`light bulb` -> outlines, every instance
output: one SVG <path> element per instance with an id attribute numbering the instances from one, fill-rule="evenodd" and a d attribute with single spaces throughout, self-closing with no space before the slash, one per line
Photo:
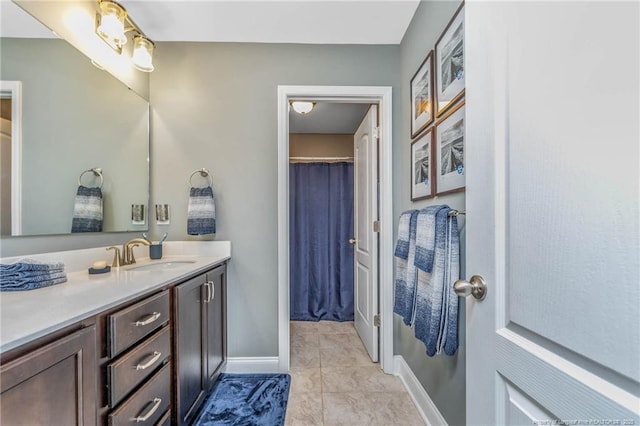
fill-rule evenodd
<path id="1" fill-rule="evenodd" d="M 153 54 L 154 46 L 153 42 L 141 35 L 136 35 L 133 40 L 134 46 L 132 56 L 132 62 L 135 68 L 144 72 L 151 72 L 154 70 L 153 61 Z"/>
<path id="2" fill-rule="evenodd" d="M 124 29 L 124 22 L 127 14 L 126 10 L 116 3 L 105 0 L 99 3 L 100 11 L 100 24 L 97 29 L 98 34 L 105 39 L 110 41 L 117 46 L 120 47 L 125 44 L 127 40 Z"/>

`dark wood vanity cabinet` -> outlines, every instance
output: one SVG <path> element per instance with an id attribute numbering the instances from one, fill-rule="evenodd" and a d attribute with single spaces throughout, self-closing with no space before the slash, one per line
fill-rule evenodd
<path id="1" fill-rule="evenodd" d="M 92 425 L 96 423 L 97 396 L 96 375 L 96 335 L 95 326 L 90 326 L 54 341 L 0 366 L 0 425 L 30 425 L 49 424 L 72 425 Z"/>
<path id="2" fill-rule="evenodd" d="M 176 380 L 175 393 L 176 423 L 181 425 L 192 423 L 208 392 L 220 373 L 226 359 L 226 265 L 221 265 L 174 288 L 174 308 L 175 376 Z"/>
<path id="3" fill-rule="evenodd" d="M 147 424 L 152 425 L 189 424 L 193 421 L 213 384 L 223 368 L 226 358 L 226 262 L 190 279 L 166 285 L 19 347 L 0 356 L 0 425 L 96 425 Z"/>

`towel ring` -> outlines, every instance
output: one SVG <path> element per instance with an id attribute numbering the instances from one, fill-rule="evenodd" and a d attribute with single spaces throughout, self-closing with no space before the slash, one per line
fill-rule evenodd
<path id="1" fill-rule="evenodd" d="M 100 183 L 99 188 L 102 189 L 104 181 L 101 168 L 93 168 L 84 171 L 79 175 L 78 180 L 78 185 L 80 186 L 82 185 L 81 180 L 84 174 L 91 172 L 92 172 L 95 176 L 100 178 Z"/>
<path id="2" fill-rule="evenodd" d="M 192 180 L 193 176 L 199 173 L 204 179 L 205 176 L 208 180 L 209 184 L 211 187 L 213 183 L 211 174 L 209 172 L 206 168 L 196 169 L 190 176 L 189 179 L 189 184 L 192 188 L 193 187 Z"/>

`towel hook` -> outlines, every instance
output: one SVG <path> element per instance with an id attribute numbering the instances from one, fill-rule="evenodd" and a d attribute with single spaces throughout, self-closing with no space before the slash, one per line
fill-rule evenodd
<path id="1" fill-rule="evenodd" d="M 92 172 L 95 176 L 100 178 L 100 183 L 99 188 L 102 189 L 104 181 L 103 174 L 102 175 L 102 170 L 103 169 L 95 167 L 97 168 L 92 168 L 84 171 L 79 175 L 78 180 L 78 185 L 80 186 L 82 185 L 81 180 L 84 174 L 91 172 Z"/>
<path id="2" fill-rule="evenodd" d="M 213 180 L 212 176 L 206 168 L 200 168 L 202 169 L 198 169 L 193 172 L 192 173 L 189 178 L 189 184 L 192 188 L 193 187 L 192 180 L 193 176 L 199 173 L 203 178 L 207 177 L 209 184 L 209 186 L 212 186 Z"/>

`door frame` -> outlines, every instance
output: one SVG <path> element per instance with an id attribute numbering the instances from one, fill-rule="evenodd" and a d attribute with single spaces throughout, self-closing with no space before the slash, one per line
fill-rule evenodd
<path id="1" fill-rule="evenodd" d="M 290 316 L 289 293 L 289 111 L 289 101 L 296 100 L 348 102 L 377 104 L 379 108 L 379 188 L 379 219 L 380 223 L 378 268 L 380 329 L 379 351 L 381 368 L 388 374 L 394 374 L 393 359 L 393 241 L 392 176 L 392 88 L 388 86 L 297 86 L 279 85 L 277 97 L 278 125 L 278 307 L 278 367 L 280 371 L 288 372 L 290 364 L 290 351 L 289 320 Z"/>
<path id="2" fill-rule="evenodd" d="M 22 82 L 18 81 L 0 80 L 0 97 L 8 96 L 11 100 L 12 127 L 11 144 L 11 235 L 22 235 L 22 169 Z"/>

